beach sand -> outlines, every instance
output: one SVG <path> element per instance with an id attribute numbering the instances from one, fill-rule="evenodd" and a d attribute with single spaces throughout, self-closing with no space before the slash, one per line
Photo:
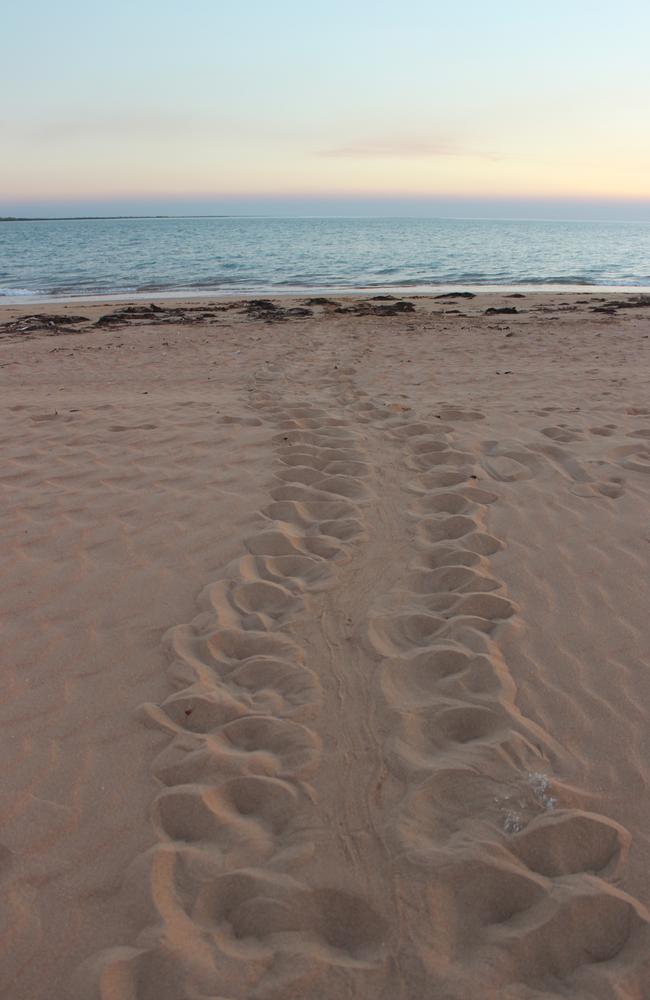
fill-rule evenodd
<path id="1" fill-rule="evenodd" d="M 17 1000 L 515 1000 L 650 997 L 650 654 L 650 304 L 633 296 L 540 294 L 412 299 L 413 312 L 386 300 L 333 297 L 330 304 L 281 299 L 276 306 L 193 299 L 160 307 L 78 304 L 0 309 L 2 644 L 0 867 L 3 907 L 0 941 L 0 995 Z"/>

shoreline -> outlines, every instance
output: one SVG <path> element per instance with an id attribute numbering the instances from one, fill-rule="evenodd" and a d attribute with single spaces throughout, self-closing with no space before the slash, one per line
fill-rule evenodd
<path id="1" fill-rule="evenodd" d="M 386 285 L 354 288 L 333 286 L 290 287 L 281 289 L 273 287 L 263 287 L 253 290 L 232 289 L 228 290 L 176 290 L 133 292 L 120 292 L 100 294 L 26 295 L 0 296 L 0 306 L 15 306 L 85 303 L 90 304 L 139 302 L 153 300 L 178 301 L 212 299 L 239 299 L 246 300 L 260 297 L 297 299 L 325 295 L 335 295 L 344 298 L 390 294 L 401 297 L 414 297 L 431 299 L 448 294 L 470 292 L 477 297 L 481 295 L 511 295 L 515 294 L 534 295 L 568 294 L 595 295 L 633 295 L 650 294 L 650 285 L 630 285 L 530 284 L 479 285 L 475 284 L 442 284 L 415 286 L 394 286 Z"/>

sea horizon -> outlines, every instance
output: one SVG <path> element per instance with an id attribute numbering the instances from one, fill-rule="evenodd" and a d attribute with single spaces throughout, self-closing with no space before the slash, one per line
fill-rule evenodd
<path id="1" fill-rule="evenodd" d="M 393 216 L 362 217 L 344 216 L 132 216 L 25 219 L 0 226 L 0 298 L 5 304 L 70 300 L 74 301 L 158 296 L 179 297 L 372 293 L 432 294 L 446 290 L 491 290 L 638 291 L 650 289 L 650 228 L 646 222 L 577 220 L 469 219 Z"/>
<path id="2" fill-rule="evenodd" d="M 416 215 L 401 212 L 368 214 L 358 213 L 332 213 L 304 212 L 296 214 L 285 213 L 243 212 L 217 213 L 199 212 L 177 213 L 121 213 L 105 215 L 93 214 L 69 215 L 0 215 L 0 223 L 33 222 L 140 220 L 201 219 L 241 219 L 295 221 L 315 219 L 322 220 L 357 220 L 362 221 L 385 220 L 406 220 L 448 222 L 535 223 L 573 223 L 603 225 L 650 225 L 650 219 L 634 219 L 597 217 L 591 218 L 565 216 L 549 217 L 533 215 L 508 215 L 498 216 L 474 214 L 442 215 L 436 213 Z"/>

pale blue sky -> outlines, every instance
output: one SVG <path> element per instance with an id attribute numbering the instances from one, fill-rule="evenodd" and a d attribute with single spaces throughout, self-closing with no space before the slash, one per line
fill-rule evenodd
<path id="1" fill-rule="evenodd" d="M 284 0 L 235 4 L 207 0 L 114 2 L 110 4 L 24 0 L 3 11 L 0 91 L 0 212 L 233 210 L 382 211 L 382 206 L 454 214 L 502 214 L 563 214 L 650 217 L 650 139 L 650 64 L 646 52 L 650 28 L 650 5 L 639 0 L 528 3 L 505 0 L 443 4 L 419 0 L 310 3 Z"/>

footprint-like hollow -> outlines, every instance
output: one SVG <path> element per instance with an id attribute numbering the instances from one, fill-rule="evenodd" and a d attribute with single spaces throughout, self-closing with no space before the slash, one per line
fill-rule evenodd
<path id="1" fill-rule="evenodd" d="M 530 869 L 548 877 L 558 877 L 583 871 L 597 873 L 618 866 L 629 845 L 629 836 L 622 826 L 605 817 L 585 812 L 567 810 L 552 815 L 539 817 L 525 829 L 512 837 L 511 849 Z"/>
<path id="2" fill-rule="evenodd" d="M 430 424 L 413 422 L 415 423 L 407 423 L 394 432 L 396 436 L 407 438 L 413 438 L 431 434 L 433 429 Z M 445 427 L 444 430 L 447 431 L 451 429 Z M 437 430 L 443 430 L 443 428 L 437 428 Z"/>
<path id="3" fill-rule="evenodd" d="M 277 556 L 303 554 L 316 556 L 325 559 L 336 558 L 340 553 L 340 546 L 333 541 L 319 536 L 307 536 L 298 532 L 272 528 L 267 530 L 263 530 L 248 538 L 245 544 L 249 552 L 254 555 L 271 556 Z"/>
<path id="4" fill-rule="evenodd" d="M 452 909 L 460 910 L 464 916 L 461 933 L 465 946 L 473 949 L 483 937 L 485 930 L 492 931 L 496 928 L 516 926 L 518 920 L 548 896 L 548 888 L 545 880 L 508 861 L 492 858 L 488 849 L 483 848 L 478 851 L 483 856 L 452 859 L 443 872 L 444 890 L 443 898 L 448 904 L 450 894 Z"/>
<path id="5" fill-rule="evenodd" d="M 259 953 L 260 945 L 272 951 L 317 953 L 330 962 L 373 964 L 382 954 L 387 933 L 386 922 L 364 898 L 350 892 L 328 887 L 309 889 L 288 876 L 249 870 L 222 875 L 202 892 L 197 903 L 196 914 L 201 923 L 252 954 Z"/>
<path id="6" fill-rule="evenodd" d="M 461 744 L 488 738 L 498 731 L 507 727 L 508 719 L 498 712 L 490 708 L 477 705 L 459 705 L 447 708 L 437 713 L 430 723 L 434 740 L 439 739 L 441 735 L 444 741 Z"/>
<path id="7" fill-rule="evenodd" d="M 332 418 L 326 418 L 324 415 L 314 414 L 294 418 L 290 417 L 280 422 L 278 425 L 283 430 L 289 429 L 320 430 L 331 427 L 339 427 L 345 425 L 345 421 L 340 419 Z"/>
<path id="8" fill-rule="evenodd" d="M 299 803 L 297 790 L 282 780 L 260 776 L 230 778 L 218 786 L 185 785 L 168 789 L 159 795 L 155 803 L 155 819 L 167 836 L 176 841 L 211 844 L 232 860 L 246 864 L 245 857 L 267 858 L 274 851 L 274 839 L 285 832 L 293 821 Z"/>
<path id="9" fill-rule="evenodd" d="M 220 684 L 215 684 L 214 688 L 206 689 L 196 684 L 196 691 L 190 688 L 171 696 L 162 703 L 162 707 L 168 717 L 178 726 L 195 733 L 208 733 L 216 730 L 226 723 L 234 720 L 250 711 L 250 706 L 240 701 Z"/>
<path id="10" fill-rule="evenodd" d="M 331 498 L 325 501 L 276 501 L 266 506 L 262 512 L 270 519 L 296 525 L 306 528 L 323 520 L 334 520 L 358 516 L 359 511 L 357 506 L 344 500 L 335 500 Z"/>
<path id="11" fill-rule="evenodd" d="M 410 657 L 393 661 L 385 668 L 382 678 L 382 686 L 391 704 L 405 708 L 436 704 L 444 696 L 467 693 L 473 695 L 493 695 L 500 692 L 501 682 L 490 658 L 483 654 L 473 654 L 460 648 L 444 647 L 440 649 L 422 652 Z"/>
<path id="12" fill-rule="evenodd" d="M 303 654 L 299 646 L 287 636 L 259 631 L 250 631 L 235 629 L 222 629 L 206 636 L 203 640 L 212 659 L 218 663 L 231 664 L 257 656 L 270 656 L 302 662 Z"/>
<path id="13" fill-rule="evenodd" d="M 305 486 L 299 483 L 289 483 L 271 489 L 270 494 L 273 499 L 278 501 L 287 500 L 307 503 L 311 501 L 316 502 L 331 502 L 335 494 L 309 486 Z"/>
<path id="14" fill-rule="evenodd" d="M 207 735 L 187 733 L 178 734 L 154 761 L 153 770 L 157 777 L 166 785 L 214 783 L 235 775 L 261 775 L 280 778 L 298 778 L 308 773 L 317 765 L 321 752 L 321 744 L 315 733 L 296 721 L 257 714 L 244 716 L 225 724 L 216 731 Z"/>
<path id="15" fill-rule="evenodd" d="M 442 493 L 426 494 L 419 499 L 418 506 L 424 513 L 431 513 L 462 514 L 471 509 L 474 505 L 459 493 L 446 492 Z"/>
<path id="16" fill-rule="evenodd" d="M 355 443 L 356 439 L 354 434 L 342 427 L 330 427 L 318 429 L 305 430 L 295 429 L 288 429 L 274 436 L 273 442 L 281 446 L 286 444 L 295 445 L 307 445 L 337 447 L 344 445 Z"/>
<path id="17" fill-rule="evenodd" d="M 510 452 L 499 454 L 489 454 L 483 458 L 483 465 L 486 471 L 494 480 L 502 482 L 513 482 L 526 480 L 535 477 L 539 467 L 539 461 L 529 454 L 522 452 Z"/>
<path id="18" fill-rule="evenodd" d="M 541 433 L 552 440 L 565 443 L 581 440 L 582 436 L 579 429 L 557 426 L 552 426 L 541 429 Z"/>
<path id="19" fill-rule="evenodd" d="M 448 441 L 432 438 L 423 440 L 419 440 L 412 445 L 413 454 L 422 455 L 434 452 L 442 452 L 448 450 L 449 446 Z"/>
<path id="20" fill-rule="evenodd" d="M 323 478 L 322 472 L 309 466 L 295 465 L 286 469 L 279 470 L 276 474 L 277 478 L 287 483 L 300 483 L 307 486 L 313 485 L 317 481 Z"/>
<path id="21" fill-rule="evenodd" d="M 237 609 L 245 614 L 262 614 L 274 619 L 278 619 L 298 610 L 302 607 L 302 600 L 285 587 L 278 583 L 265 581 L 256 581 L 236 585 L 232 591 L 232 602 Z"/>
<path id="22" fill-rule="evenodd" d="M 471 567 L 479 565 L 481 561 L 480 554 L 472 550 L 450 545 L 437 544 L 434 548 L 427 548 L 420 555 L 419 562 L 424 568 L 433 570 L 444 567 Z"/>
<path id="23" fill-rule="evenodd" d="M 443 451 L 430 451 L 423 454 L 416 455 L 411 459 L 412 467 L 424 471 L 436 468 L 442 466 L 455 466 L 462 467 L 473 457 L 469 454 L 448 448 Z"/>
<path id="24" fill-rule="evenodd" d="M 427 492 L 431 490 L 442 489 L 460 485 L 466 483 L 470 480 L 471 470 L 468 466 L 466 469 L 450 470 L 441 470 L 425 473 L 418 477 L 417 481 L 411 483 L 410 488 L 417 492 Z"/>
<path id="25" fill-rule="evenodd" d="M 501 586 L 499 581 L 475 571 L 468 566 L 458 565 L 429 570 L 422 569 L 414 570 L 408 575 L 408 588 L 417 594 L 449 594 L 473 592 L 477 593 L 493 591 Z"/>
<path id="26" fill-rule="evenodd" d="M 278 775 L 298 775 L 304 773 L 316 764 L 320 754 L 320 743 L 315 733 L 298 723 L 269 716 L 252 715 L 237 719 L 225 724 L 216 737 L 226 752 L 234 751 L 238 753 L 251 754 L 261 752 L 272 755 L 278 762 Z"/>
<path id="27" fill-rule="evenodd" d="M 451 407 L 441 409 L 439 415 L 440 419 L 452 422 L 460 421 L 465 422 L 472 422 L 485 419 L 485 414 L 479 411 L 465 410 L 458 408 Z"/>
<path id="28" fill-rule="evenodd" d="M 248 822 L 232 813 L 223 805 L 214 789 L 197 786 L 178 786 L 162 793 L 155 802 L 155 821 L 170 840 L 192 844 L 205 844 L 217 849 L 226 857 L 235 851 L 242 859 L 268 856 L 272 850 L 272 842 L 268 832 L 255 822 Z"/>
<path id="29" fill-rule="evenodd" d="M 438 518 L 434 517 L 422 521 L 420 527 L 421 533 L 424 540 L 430 543 L 436 543 L 442 541 L 455 540 L 476 531 L 477 525 L 472 518 L 462 515 Z"/>
<path id="30" fill-rule="evenodd" d="M 453 608 L 453 614 L 485 619 L 491 621 L 507 620 L 516 612 L 513 603 L 506 598 L 492 593 L 470 593 L 461 595 Z"/>
<path id="31" fill-rule="evenodd" d="M 623 467 L 632 471 L 650 474 L 650 449 L 639 444 L 631 446 L 623 446 L 613 450 L 612 453 L 613 460 L 617 462 Z"/>
<path id="32" fill-rule="evenodd" d="M 647 937 L 635 943 L 634 932 L 644 930 L 644 921 L 632 899 L 594 876 L 582 875 L 567 878 L 564 884 L 555 886 L 552 895 L 546 893 L 516 920 L 490 927 L 489 939 L 498 949 L 507 974 L 525 977 L 525 981 L 542 983 L 564 978 L 586 967 L 596 967 L 613 959 L 630 943 L 630 965 L 623 979 L 632 989 L 632 996 L 644 996 L 635 986 L 634 981 L 641 987 L 641 981 L 634 973 L 634 964 L 647 968 Z M 498 968 L 499 958 L 492 962 Z M 628 995 L 627 987 L 620 995 Z"/>
<path id="33" fill-rule="evenodd" d="M 234 691 L 246 691 L 252 704 L 268 715 L 293 715 L 320 702 L 322 695 L 320 683 L 313 671 L 301 665 L 269 656 L 261 655 L 249 658 L 235 668 L 228 676 L 228 681 Z"/>
<path id="34" fill-rule="evenodd" d="M 463 542 L 464 546 L 480 555 L 485 556 L 493 555 L 503 548 L 503 543 L 496 537 L 486 532 L 477 531 L 463 537 Z"/>
<path id="35" fill-rule="evenodd" d="M 341 475 L 334 475 L 323 478 L 315 483 L 314 488 L 337 496 L 341 496 L 358 501 L 363 499 L 366 495 L 366 488 L 361 480 L 347 476 Z"/>
<path id="36" fill-rule="evenodd" d="M 365 526 L 360 518 L 350 518 L 320 521 L 319 528 L 323 535 L 332 537 L 341 541 L 348 542 L 353 541 L 361 536 L 365 534 Z"/>
<path id="37" fill-rule="evenodd" d="M 506 759 L 497 748 L 488 756 L 485 748 L 481 746 L 481 761 L 485 766 L 480 769 L 469 765 L 441 766 L 415 788 L 408 798 L 399 823 L 401 836 L 405 846 L 419 854 L 452 846 L 461 847 L 485 841 L 500 843 L 504 835 L 504 821 L 515 807 L 521 812 L 522 823 L 544 811 L 528 788 L 523 784 L 515 766 Z"/>
<path id="38" fill-rule="evenodd" d="M 386 655 L 407 654 L 417 647 L 427 646 L 446 624 L 446 620 L 436 615 L 417 612 L 408 612 L 401 614 L 378 616 L 371 621 L 369 629 L 370 637 L 378 651 Z"/>
<path id="39" fill-rule="evenodd" d="M 331 472 L 331 467 L 335 462 L 344 465 L 358 462 L 358 454 L 355 448 L 303 446 L 283 448 L 279 449 L 279 459 L 285 467 L 306 466 L 319 471 L 323 474 Z"/>
<path id="40" fill-rule="evenodd" d="M 277 583 L 282 583 L 301 590 L 306 589 L 318 589 L 327 584 L 331 575 L 331 571 L 326 561 L 317 557 L 294 555 L 292 556 L 258 557 L 243 557 L 239 564 L 240 574 L 242 578 L 252 582 L 257 579 L 262 579 Z"/>
<path id="41" fill-rule="evenodd" d="M 328 463 L 322 470 L 329 476 L 335 476 L 339 475 L 361 479 L 367 476 L 370 471 L 370 466 L 362 461 L 350 460 L 341 461 L 337 460 Z"/>

